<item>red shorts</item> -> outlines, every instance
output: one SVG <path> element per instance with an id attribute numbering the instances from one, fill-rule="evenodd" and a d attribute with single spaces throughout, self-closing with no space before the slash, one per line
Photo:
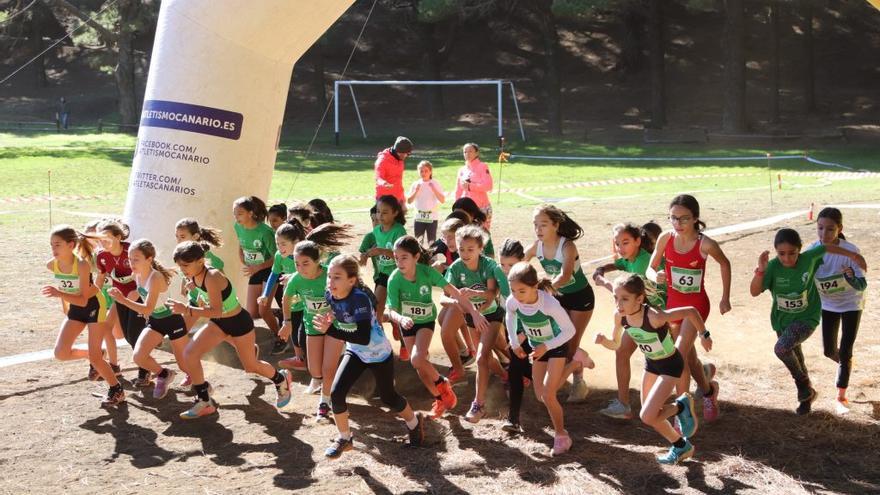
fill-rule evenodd
<path id="1" fill-rule="evenodd" d="M 711 305 L 708 297 L 704 294 L 698 294 L 695 296 L 685 296 L 677 294 L 669 293 L 667 295 L 667 305 L 666 310 L 690 306 L 695 307 L 703 319 L 704 322 L 707 321 L 711 309 Z M 669 322 L 676 325 L 680 324 L 682 320 L 680 319 Z"/>

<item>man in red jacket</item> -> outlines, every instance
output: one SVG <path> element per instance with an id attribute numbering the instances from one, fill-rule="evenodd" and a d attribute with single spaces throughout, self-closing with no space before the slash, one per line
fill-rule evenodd
<path id="1" fill-rule="evenodd" d="M 400 203 L 402 209 L 406 211 L 406 204 L 403 183 L 404 161 L 412 152 L 413 144 L 407 137 L 399 136 L 392 147 L 378 153 L 374 166 L 376 186 L 376 198 L 386 195 L 394 195 Z"/>

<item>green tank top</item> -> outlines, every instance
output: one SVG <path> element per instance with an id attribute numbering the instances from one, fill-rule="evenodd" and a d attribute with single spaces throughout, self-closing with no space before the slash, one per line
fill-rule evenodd
<path id="1" fill-rule="evenodd" d="M 166 305 L 160 293 L 160 298 L 157 298 L 157 301 L 153 311 L 149 316 L 156 319 L 166 318 L 172 315 L 171 310 Z M 149 294 L 147 287 L 153 275 L 157 273 L 154 269 L 148 277 L 146 282 L 143 287 L 136 278 L 137 286 L 137 291 L 143 303 L 146 303 Z"/>
<path id="2" fill-rule="evenodd" d="M 231 283 L 227 278 L 227 286 L 221 291 L 222 303 L 222 312 L 225 314 L 234 310 L 240 306 L 235 290 Z M 208 303 L 210 302 L 208 293 L 204 285 L 197 286 L 195 290 L 198 291 L 198 298 Z"/>
<path id="3" fill-rule="evenodd" d="M 564 237 L 560 237 L 553 259 L 547 259 L 543 249 L 543 242 L 538 240 L 536 254 L 542 267 L 547 275 L 552 278 L 562 273 L 564 260 L 564 253 L 563 249 L 565 244 L 568 239 Z M 563 294 L 568 294 L 577 292 L 585 288 L 588 284 L 586 277 L 580 265 L 576 260 L 575 268 L 572 276 L 566 284 L 558 288 L 558 291 Z"/>
<path id="4" fill-rule="evenodd" d="M 518 322 L 522 325 L 522 331 L 526 336 L 531 346 L 535 348 L 557 336 L 561 331 L 554 319 L 539 311 L 532 315 L 526 315 L 517 308 L 516 313 Z"/>
<path id="5" fill-rule="evenodd" d="M 650 321 L 648 315 L 648 306 L 645 304 L 642 327 L 635 327 L 628 324 L 626 317 L 623 318 L 623 325 L 626 332 L 645 355 L 646 359 L 657 360 L 663 359 L 673 355 L 676 351 L 671 333 L 667 324 L 657 329 L 651 327 Z"/>

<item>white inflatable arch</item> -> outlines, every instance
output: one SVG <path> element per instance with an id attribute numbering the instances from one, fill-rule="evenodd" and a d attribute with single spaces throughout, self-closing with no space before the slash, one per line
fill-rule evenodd
<path id="1" fill-rule="evenodd" d="M 354 0 L 262 0 L 253 3 L 234 0 L 163 0 L 160 11 L 124 214 L 132 229 L 132 238 L 146 237 L 153 241 L 163 262 L 169 262 L 175 243 L 174 223 L 182 217 L 194 217 L 202 224 L 223 229 L 225 245 L 218 253 L 226 262 L 226 270 L 239 290 L 246 283 L 240 273 L 231 204 L 238 197 L 252 194 L 267 200 L 293 64 L 350 5 Z"/>

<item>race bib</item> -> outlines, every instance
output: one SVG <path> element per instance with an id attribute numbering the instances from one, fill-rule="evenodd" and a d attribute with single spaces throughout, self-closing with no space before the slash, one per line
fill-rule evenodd
<path id="1" fill-rule="evenodd" d="M 263 253 L 260 251 L 244 251 L 244 261 L 246 265 L 257 265 L 263 263 L 265 260 Z"/>
<path id="2" fill-rule="evenodd" d="M 495 300 L 487 301 L 481 298 L 472 298 L 471 301 L 473 305 L 481 314 L 485 315 L 494 313 L 496 311 L 497 307 Z"/>
<path id="3" fill-rule="evenodd" d="M 523 323 L 523 328 L 526 335 L 529 340 L 535 342 L 543 342 L 551 339 L 554 335 L 552 327 L 548 319 L 543 322 L 539 323 Z"/>
<path id="4" fill-rule="evenodd" d="M 433 319 L 434 315 L 434 306 L 430 303 L 418 303 L 402 302 L 402 314 L 414 320 L 424 320 Z"/>
<path id="5" fill-rule="evenodd" d="M 59 279 L 57 288 L 60 292 L 68 294 L 75 294 L 79 293 L 79 279 Z"/>
<path id="6" fill-rule="evenodd" d="M 394 266 L 396 265 L 395 261 L 393 258 L 382 255 L 378 257 L 378 262 L 377 260 L 378 265 L 383 267 Z"/>
<path id="7" fill-rule="evenodd" d="M 428 223 L 433 223 L 432 215 L 432 211 L 426 211 L 418 210 L 416 213 L 415 222 Z"/>
<path id="8" fill-rule="evenodd" d="M 816 278 L 815 283 L 821 294 L 825 296 L 844 293 L 848 291 L 851 287 L 842 274 L 838 274 L 823 278 Z"/>
<path id="9" fill-rule="evenodd" d="M 805 311 L 808 305 L 807 296 L 807 291 L 803 291 L 801 294 L 777 295 L 777 310 L 787 313 L 799 313 Z"/>
<path id="10" fill-rule="evenodd" d="M 315 314 L 322 314 L 326 312 L 329 308 L 329 302 L 324 298 L 314 298 L 306 296 L 305 301 L 306 308 L 310 313 Z"/>
<path id="11" fill-rule="evenodd" d="M 703 274 L 702 269 L 689 269 L 677 267 L 671 267 L 671 285 L 678 292 L 687 294 L 700 292 Z"/>
<path id="12" fill-rule="evenodd" d="M 637 344 L 641 352 L 643 352 L 648 358 L 653 358 L 666 355 L 666 351 L 663 346 L 657 335 L 653 333 L 652 337 Z"/>

